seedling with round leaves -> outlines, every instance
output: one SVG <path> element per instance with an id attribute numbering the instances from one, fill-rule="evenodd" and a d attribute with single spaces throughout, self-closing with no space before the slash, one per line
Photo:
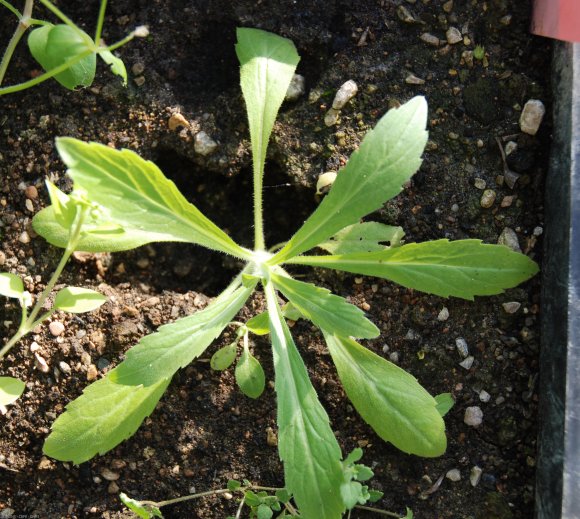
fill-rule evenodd
<path id="1" fill-rule="evenodd" d="M 244 347 L 236 368 L 248 395 L 258 396 L 260 376 L 244 367 L 250 360 L 247 332 L 269 334 L 272 346 L 277 403 L 278 445 L 285 472 L 285 484 L 305 518 L 336 519 L 357 499 L 357 487 L 347 484 L 343 456 L 326 414 L 312 385 L 279 303 L 279 294 L 289 301 L 285 311 L 311 321 L 321 330 L 346 393 L 355 408 L 381 438 L 405 452 L 428 457 L 439 456 L 447 449 L 443 416 L 453 403 L 448 393 L 432 397 L 413 376 L 355 341 L 379 337 L 380 331 L 359 308 L 327 290 L 291 277 L 292 265 L 313 266 L 384 278 L 423 292 L 472 300 L 477 295 L 492 295 L 523 282 L 538 271 L 534 261 L 503 246 L 484 244 L 477 239 L 402 244 L 402 229 L 360 220 L 381 207 L 385 201 L 397 195 L 419 167 L 426 142 L 427 102 L 418 96 L 383 116 L 337 176 L 328 194 L 296 233 L 277 251 L 266 250 L 263 226 L 262 190 L 267 148 L 273 126 L 300 57 L 291 41 L 257 29 L 239 29 L 236 50 L 241 66 L 241 85 L 247 110 L 252 148 L 254 196 L 254 248 L 241 247 L 188 202 L 156 166 L 130 151 L 64 138 L 57 139 L 57 148 L 74 182 L 73 194 L 80 189 L 101 210 L 91 223 L 96 231 L 84 233 L 80 247 L 88 251 L 121 251 L 151 242 L 172 241 L 195 243 L 240 258 L 246 265 L 225 290 L 203 310 L 158 329 L 127 352 L 125 360 L 84 391 L 55 422 L 43 449 L 46 455 L 78 464 L 109 450 L 133 434 L 163 394 L 175 373 L 203 354 L 228 325 L 237 326 Z M 35 230 L 54 245 L 63 246 L 66 236 L 53 203 L 34 218 Z M 232 321 L 258 285 L 266 296 L 267 313 L 242 326 Z M 214 367 L 224 367 L 233 355 L 231 349 L 213 358 Z M 67 207 L 67 195 L 59 193 L 59 205 Z M 321 254 L 303 254 L 318 247 Z"/>

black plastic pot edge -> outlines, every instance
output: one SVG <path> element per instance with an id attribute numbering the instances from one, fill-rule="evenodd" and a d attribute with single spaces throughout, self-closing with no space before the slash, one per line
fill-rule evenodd
<path id="1" fill-rule="evenodd" d="M 546 210 L 542 305 L 543 303 L 542 344 L 540 359 L 540 426 L 536 489 L 536 519 L 580 519 L 580 44 L 556 42 L 554 48 L 552 71 L 552 86 L 554 106 L 553 121 L 553 139 L 549 172 L 546 183 Z"/>

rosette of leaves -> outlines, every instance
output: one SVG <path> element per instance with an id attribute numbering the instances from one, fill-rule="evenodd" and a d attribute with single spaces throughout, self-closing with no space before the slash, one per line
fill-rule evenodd
<path id="1" fill-rule="evenodd" d="M 335 519 L 363 497 L 365 486 L 353 483 L 352 460 L 346 462 L 287 324 L 278 298 L 281 293 L 300 316 L 311 321 L 322 331 L 344 389 L 355 408 L 381 438 L 405 452 L 427 457 L 441 455 L 447 447 L 443 415 L 453 402 L 448 394 L 432 397 L 412 375 L 356 342 L 380 336 L 379 329 L 355 306 L 326 290 L 293 278 L 287 271 L 294 265 L 308 265 L 389 279 L 406 287 L 445 297 L 452 296 L 472 300 L 475 296 L 497 294 L 528 279 L 538 271 L 534 261 L 503 246 L 468 240 L 401 244 L 402 229 L 360 220 L 400 192 L 404 183 L 419 169 L 426 140 L 427 102 L 419 96 L 383 116 L 354 153 L 317 209 L 281 249 L 274 253 L 265 249 L 262 219 L 262 186 L 267 148 L 273 125 L 300 57 L 291 41 L 256 29 L 239 29 L 236 49 L 241 65 L 241 85 L 247 109 L 253 157 L 255 249 L 240 246 L 188 202 L 154 164 L 127 150 L 116 150 L 100 145 L 61 137 L 56 146 L 77 189 L 102 208 L 94 233 L 86 232 L 79 247 L 89 251 L 117 251 L 156 241 L 192 242 L 236 257 L 245 262 L 245 268 L 219 296 L 202 311 L 163 326 L 128 351 L 123 362 L 85 390 L 55 422 L 43 452 L 57 459 L 80 463 L 109 450 L 134 433 L 144 418 L 151 413 L 176 372 L 200 356 L 232 320 L 258 285 L 265 291 L 268 313 L 261 317 L 261 324 L 241 329 L 241 336 L 258 329 L 270 336 L 274 361 L 279 453 L 284 465 L 286 486 L 305 518 Z M 43 210 L 34 220 L 35 230 L 56 246 L 63 246 L 63 234 L 53 205 Z M 316 247 L 331 254 L 303 254 Z M 66 195 L 61 195 L 59 205 L 66 206 Z M 227 365 L 222 356 L 216 362 Z"/>

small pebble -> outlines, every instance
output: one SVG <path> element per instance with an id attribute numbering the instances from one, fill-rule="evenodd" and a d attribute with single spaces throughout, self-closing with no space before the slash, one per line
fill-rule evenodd
<path id="1" fill-rule="evenodd" d="M 326 172 L 319 175 L 316 186 L 316 194 L 318 195 L 325 194 L 329 191 L 337 176 L 337 172 Z"/>
<path id="2" fill-rule="evenodd" d="M 461 362 L 459 364 L 461 367 L 467 370 L 469 370 L 472 366 L 474 362 L 474 357 L 472 356 L 468 356 Z"/>
<path id="3" fill-rule="evenodd" d="M 49 367 L 45 359 L 42 357 L 37 353 L 35 353 L 35 364 L 37 368 L 38 369 L 42 372 L 44 373 L 48 373 L 49 371 Z"/>
<path id="4" fill-rule="evenodd" d="M 405 23 L 414 24 L 412 23 L 417 23 L 417 21 L 413 15 L 405 6 L 401 5 L 397 8 L 397 15 L 399 19 Z"/>
<path id="5" fill-rule="evenodd" d="M 298 74 L 294 74 L 290 83 L 288 89 L 286 93 L 285 100 L 290 102 L 298 100 L 305 92 L 305 80 L 304 76 Z"/>
<path id="6" fill-rule="evenodd" d="M 443 4 L 443 11 L 449 14 L 453 9 L 453 0 L 449 0 Z"/>
<path id="7" fill-rule="evenodd" d="M 144 63 L 139 61 L 139 62 L 134 63 L 131 68 L 131 71 L 134 76 L 137 76 L 142 75 L 145 69 L 145 65 Z"/>
<path id="8" fill-rule="evenodd" d="M 461 480 L 461 475 L 460 470 L 455 468 L 450 470 L 446 473 L 446 478 L 450 480 L 451 481 L 456 482 Z"/>
<path id="9" fill-rule="evenodd" d="M 425 84 L 425 80 L 418 77 L 413 74 L 409 74 L 405 79 L 406 84 L 417 85 L 421 85 Z"/>
<path id="10" fill-rule="evenodd" d="M 4 252 L 2 251 L 0 251 L 0 266 L 3 266 L 5 264 L 6 260 L 6 256 Z"/>
<path id="11" fill-rule="evenodd" d="M 65 374 L 70 374 L 72 370 L 69 364 L 63 361 L 59 362 L 59 369 Z"/>
<path id="12" fill-rule="evenodd" d="M 490 401 L 491 397 L 491 396 L 487 391 L 483 390 L 482 389 L 479 393 L 479 397 L 480 401 L 486 403 Z"/>
<path id="13" fill-rule="evenodd" d="M 466 408 L 464 416 L 464 423 L 469 426 L 473 427 L 477 427 L 482 424 L 483 420 L 483 413 L 480 407 L 476 406 L 471 406 Z"/>
<path id="14" fill-rule="evenodd" d="M 92 381 L 96 379 L 98 375 L 98 371 L 96 366 L 94 364 L 90 364 L 87 370 L 87 381 Z"/>
<path id="15" fill-rule="evenodd" d="M 119 479 L 120 478 L 120 474 L 111 470 L 112 469 L 110 469 L 106 467 L 102 469 L 100 473 L 103 478 L 108 481 L 115 481 Z"/>
<path id="16" fill-rule="evenodd" d="M 278 440 L 277 436 L 275 432 L 271 427 L 267 427 L 266 429 L 267 439 L 267 445 L 272 447 L 276 447 L 278 444 Z"/>
<path id="17" fill-rule="evenodd" d="M 433 35 L 429 33 L 425 33 L 421 34 L 420 39 L 424 42 L 430 45 L 435 47 L 439 47 L 441 43 L 440 39 Z"/>
<path id="18" fill-rule="evenodd" d="M 522 111 L 519 122 L 520 128 L 522 132 L 532 135 L 536 134 L 539 128 L 545 113 L 545 108 L 543 103 L 539 100 L 531 99 L 526 102 Z"/>
<path id="19" fill-rule="evenodd" d="M 29 234 L 25 231 L 24 231 L 20 234 L 19 239 L 19 241 L 23 244 L 27 244 L 31 242 Z"/>
<path id="20" fill-rule="evenodd" d="M 57 321 L 52 321 L 49 325 L 49 330 L 51 334 L 55 337 L 57 337 L 61 335 L 64 331 L 65 327 L 61 322 Z"/>
<path id="21" fill-rule="evenodd" d="M 469 353 L 468 349 L 468 345 L 465 339 L 463 338 L 457 338 L 455 342 L 457 350 L 462 357 L 465 358 L 467 357 Z"/>
<path id="22" fill-rule="evenodd" d="M 358 91 L 358 87 L 356 83 L 352 80 L 348 80 L 339 88 L 337 92 L 333 101 L 332 108 L 336 110 L 340 110 L 356 95 Z"/>
<path id="23" fill-rule="evenodd" d="M 145 77 L 143 76 L 138 76 L 133 79 L 133 80 L 135 84 L 139 87 L 143 86 L 143 85 L 145 82 Z"/>
<path id="24" fill-rule="evenodd" d="M 496 193 L 494 190 L 490 189 L 485 189 L 481 197 L 480 202 L 480 206 L 483 208 L 488 208 L 492 207 L 495 201 L 496 197 Z"/>
<path id="25" fill-rule="evenodd" d="M 439 313 L 437 319 L 442 322 L 448 320 L 450 313 L 449 315 L 449 311 L 447 307 L 443 307 Z"/>
<path id="26" fill-rule="evenodd" d="M 502 304 L 504 311 L 509 314 L 513 314 L 517 312 L 520 308 L 521 307 L 521 303 L 517 302 L 507 302 Z"/>
<path id="27" fill-rule="evenodd" d="M 515 197 L 516 196 L 510 195 L 506 196 L 504 196 L 500 204 L 502 208 L 506 208 L 511 206 Z"/>
<path id="28" fill-rule="evenodd" d="M 195 135 L 194 142 L 194 148 L 195 152 L 203 156 L 209 155 L 217 149 L 218 145 L 206 132 L 200 131 Z"/>
<path id="29" fill-rule="evenodd" d="M 339 110 L 336 110 L 332 108 L 330 108 L 326 114 L 324 118 L 324 122 L 327 127 L 329 127 L 335 125 L 338 121 Z"/>
<path id="30" fill-rule="evenodd" d="M 485 180 L 480 178 L 476 178 L 474 181 L 474 185 L 477 189 L 484 190 L 486 187 L 486 182 Z"/>
<path id="31" fill-rule="evenodd" d="M 520 247 L 519 242 L 517 235 L 514 230 L 508 227 L 505 227 L 499 237 L 497 242 L 498 244 L 506 246 L 516 252 L 522 252 Z"/>
<path id="32" fill-rule="evenodd" d="M 476 487 L 479 483 L 480 482 L 483 471 L 479 466 L 473 466 L 470 472 L 470 484 L 474 487 Z"/>
<path id="33" fill-rule="evenodd" d="M 396 364 L 399 362 L 399 356 L 398 352 L 394 351 L 389 354 L 389 357 L 390 361 Z"/>
<path id="34" fill-rule="evenodd" d="M 34 200 L 38 198 L 38 192 L 37 188 L 33 185 L 30 185 L 26 187 L 25 192 L 25 196 L 29 199 Z"/>
<path id="35" fill-rule="evenodd" d="M 446 38 L 448 43 L 452 45 L 463 41 L 463 37 L 460 31 L 460 30 L 455 27 L 451 27 L 447 30 L 446 34 Z"/>
<path id="36" fill-rule="evenodd" d="M 508 141 L 505 146 L 504 152 L 505 150 L 505 155 L 508 156 L 517 150 L 518 146 L 516 142 L 512 141 Z"/>
<path id="37" fill-rule="evenodd" d="M 113 481 L 108 485 L 108 489 L 107 489 L 109 494 L 118 494 L 120 489 L 117 483 Z"/>
<path id="38" fill-rule="evenodd" d="M 30 199 L 26 199 L 25 203 L 25 207 L 29 212 L 33 212 L 34 210 L 34 206 L 31 200 Z"/>
<path id="39" fill-rule="evenodd" d="M 178 130 L 180 128 L 190 128 L 190 122 L 180 113 L 178 112 L 171 115 L 168 120 L 168 128 L 172 131 Z"/>
<path id="40" fill-rule="evenodd" d="M 14 517 L 15 512 L 16 513 L 14 509 L 10 508 L 6 508 L 1 511 L 0 512 L 0 519 L 9 519 L 13 517 Z"/>
<path id="41" fill-rule="evenodd" d="M 543 233 L 543 228 L 540 226 L 538 226 L 533 229 L 533 235 L 537 237 L 542 235 Z"/>

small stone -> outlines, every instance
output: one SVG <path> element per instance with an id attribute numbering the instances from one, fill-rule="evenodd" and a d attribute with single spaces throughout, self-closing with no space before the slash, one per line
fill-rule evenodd
<path id="1" fill-rule="evenodd" d="M 24 231 L 20 234 L 19 239 L 19 240 L 22 244 L 26 244 L 30 243 L 31 240 L 29 235 L 28 232 Z"/>
<path id="2" fill-rule="evenodd" d="M 72 370 L 69 364 L 63 361 L 62 361 L 60 362 L 59 363 L 59 368 L 62 373 L 66 374 L 70 374 Z"/>
<path id="3" fill-rule="evenodd" d="M 450 470 L 446 473 L 446 478 L 450 480 L 451 481 L 456 482 L 461 480 L 461 475 L 460 470 L 455 468 Z"/>
<path id="4" fill-rule="evenodd" d="M 49 371 L 49 367 L 45 359 L 37 353 L 35 353 L 35 365 L 40 371 L 44 373 L 48 373 Z"/>
<path id="5" fill-rule="evenodd" d="M 337 172 L 325 172 L 319 176 L 317 181 L 316 188 L 316 194 L 319 195 L 325 194 L 329 191 L 337 176 Z"/>
<path id="6" fill-rule="evenodd" d="M 266 428 L 267 440 L 267 445 L 272 447 L 276 447 L 278 444 L 278 438 L 275 432 L 272 428 L 273 427 L 268 427 Z"/>
<path id="7" fill-rule="evenodd" d="M 201 155 L 205 156 L 209 155 L 214 152 L 217 148 L 218 144 L 204 131 L 200 131 L 195 135 L 194 144 L 194 148 L 195 152 Z"/>
<path id="8" fill-rule="evenodd" d="M 449 315 L 449 311 L 447 307 L 443 307 L 439 313 L 437 319 L 442 322 L 448 320 L 450 313 Z"/>
<path id="9" fill-rule="evenodd" d="M 453 10 L 453 0 L 448 0 L 448 1 L 444 3 L 442 7 L 443 7 L 444 12 L 449 13 Z"/>
<path id="10" fill-rule="evenodd" d="M 424 42 L 430 45 L 435 47 L 439 47 L 441 43 L 441 40 L 437 37 L 429 33 L 425 33 L 421 34 L 420 39 Z"/>
<path id="11" fill-rule="evenodd" d="M 5 264 L 6 260 L 6 254 L 2 251 L 0 251 L 0 266 L 3 266 Z"/>
<path id="12" fill-rule="evenodd" d="M 121 459 L 114 459 L 111 463 L 111 467 L 116 470 L 122 469 L 126 467 L 127 466 L 127 462 Z"/>
<path id="13" fill-rule="evenodd" d="M 468 370 L 473 366 L 474 361 L 474 357 L 472 356 L 467 356 L 463 361 L 459 363 L 460 366 L 465 369 Z"/>
<path id="14" fill-rule="evenodd" d="M 115 481 L 119 479 L 120 478 L 120 474 L 111 470 L 112 469 L 110 469 L 106 467 L 102 469 L 100 473 L 103 478 L 108 481 Z"/>
<path id="15" fill-rule="evenodd" d="M 339 88 L 337 92 L 333 101 L 332 108 L 336 110 L 340 110 L 356 95 L 358 91 L 358 87 L 356 83 L 352 80 L 348 80 Z"/>
<path id="16" fill-rule="evenodd" d="M 329 127 L 335 125 L 338 121 L 339 110 L 335 110 L 334 108 L 330 108 L 326 114 L 324 118 L 324 122 L 327 127 Z"/>
<path id="17" fill-rule="evenodd" d="M 520 308 L 521 307 L 521 303 L 517 302 L 507 302 L 502 304 L 504 311 L 509 314 L 513 314 L 517 312 Z"/>
<path id="18" fill-rule="evenodd" d="M 57 337 L 61 335 L 64 331 L 65 327 L 61 322 L 57 321 L 52 321 L 49 325 L 49 330 L 51 334 L 55 337 Z"/>
<path id="19" fill-rule="evenodd" d="M 486 187 L 486 182 L 485 180 L 480 178 L 476 178 L 474 181 L 474 185 L 477 189 L 484 190 Z"/>
<path id="20" fill-rule="evenodd" d="M 37 199 L 38 197 L 38 192 L 37 188 L 33 185 L 28 185 L 25 190 L 25 194 L 26 198 L 33 200 Z"/>
<path id="21" fill-rule="evenodd" d="M 509 195 L 503 197 L 501 202 L 500 205 L 502 208 L 506 208 L 511 206 L 515 197 L 513 195 Z"/>
<path id="22" fill-rule="evenodd" d="M 479 466 L 473 466 L 470 472 L 470 478 L 469 476 L 471 486 L 476 487 L 479 483 L 480 482 L 483 471 Z"/>
<path id="23" fill-rule="evenodd" d="M 168 128 L 172 131 L 178 130 L 180 128 L 189 128 L 190 124 L 188 120 L 180 113 L 174 113 L 169 117 L 168 122 Z"/>
<path id="24" fill-rule="evenodd" d="M 131 70 L 131 71 L 134 76 L 137 76 L 142 75 L 145 69 L 145 65 L 144 62 L 137 62 L 132 65 Z"/>
<path id="25" fill-rule="evenodd" d="M 460 30 L 455 27 L 451 27 L 447 30 L 446 34 L 446 38 L 448 43 L 452 45 L 463 41 L 463 37 L 460 31 Z"/>
<path id="26" fill-rule="evenodd" d="M 51 468 L 52 464 L 52 463 L 50 459 L 44 456 L 42 456 L 40 461 L 38 465 L 38 469 L 41 470 L 46 470 Z"/>
<path id="27" fill-rule="evenodd" d="M 485 189 L 481 197 L 480 202 L 480 206 L 483 208 L 488 208 L 492 207 L 495 201 L 496 197 L 497 196 L 495 191 L 491 189 Z"/>
<path id="28" fill-rule="evenodd" d="M 25 203 L 25 207 L 27 211 L 32 212 L 34 211 L 34 206 L 31 200 L 30 199 L 26 199 Z"/>
<path id="29" fill-rule="evenodd" d="M 16 513 L 14 509 L 10 508 L 6 508 L 1 511 L 0 512 L 0 519 L 9 519 L 13 517 L 15 513 Z"/>
<path id="30" fill-rule="evenodd" d="M 413 74 L 409 74 L 405 79 L 406 84 L 417 85 L 421 85 L 425 84 L 425 80 L 418 77 Z"/>
<path id="31" fill-rule="evenodd" d="M 509 14 L 502 17 L 501 17 L 499 21 L 501 25 L 507 26 L 511 24 L 512 16 L 513 15 Z"/>
<path id="32" fill-rule="evenodd" d="M 505 227 L 499 237 L 497 243 L 501 245 L 504 245 L 516 252 L 522 252 L 520 247 L 519 242 L 517 235 L 514 230 L 508 227 Z"/>
<path id="33" fill-rule="evenodd" d="M 465 358 L 467 357 L 469 353 L 468 349 L 468 345 L 465 339 L 460 337 L 456 339 L 456 346 L 457 350 L 462 357 Z"/>
<path id="34" fill-rule="evenodd" d="M 399 19 L 405 23 L 413 24 L 414 23 L 418 23 L 416 19 L 413 15 L 405 6 L 401 5 L 397 8 L 397 15 Z"/>
<path id="35" fill-rule="evenodd" d="M 398 352 L 394 351 L 389 354 L 389 360 L 394 363 L 397 364 L 399 361 L 399 356 Z"/>
<path id="36" fill-rule="evenodd" d="M 108 485 L 108 486 L 107 490 L 109 494 L 118 494 L 118 493 L 120 489 L 117 483 L 113 481 Z"/>
<path id="37" fill-rule="evenodd" d="M 138 76 L 133 79 L 133 80 L 135 84 L 139 87 L 141 87 L 145 82 L 145 77 L 143 76 Z"/>
<path id="38" fill-rule="evenodd" d="M 110 362 L 107 358 L 103 357 L 102 357 L 97 360 L 97 367 L 99 370 L 103 370 L 107 368 L 110 364 Z"/>
<path id="39" fill-rule="evenodd" d="M 464 416 L 464 423 L 469 426 L 473 427 L 477 427 L 481 425 L 483 421 L 483 413 L 480 407 L 476 406 L 471 406 L 466 408 Z"/>
<path id="40" fill-rule="evenodd" d="M 505 146 L 504 151 L 505 151 L 505 155 L 508 156 L 517 150 L 518 146 L 516 142 L 512 141 L 508 141 Z"/>
<path id="41" fill-rule="evenodd" d="M 294 74 L 290 83 L 288 89 L 286 93 L 285 100 L 290 102 L 295 101 L 305 94 L 305 80 L 304 76 L 298 74 Z"/>
<path id="42" fill-rule="evenodd" d="M 479 397 L 480 401 L 486 403 L 490 401 L 491 397 L 491 396 L 487 391 L 483 390 L 482 389 L 479 393 Z"/>
<path id="43" fill-rule="evenodd" d="M 537 132 L 544 116 L 545 112 L 544 104 L 539 100 L 531 99 L 526 102 L 520 117 L 519 123 L 521 131 L 534 136 Z"/>
<path id="44" fill-rule="evenodd" d="M 532 234 L 537 237 L 541 236 L 543 233 L 543 229 L 541 226 L 537 226 L 533 229 L 533 233 Z"/>

